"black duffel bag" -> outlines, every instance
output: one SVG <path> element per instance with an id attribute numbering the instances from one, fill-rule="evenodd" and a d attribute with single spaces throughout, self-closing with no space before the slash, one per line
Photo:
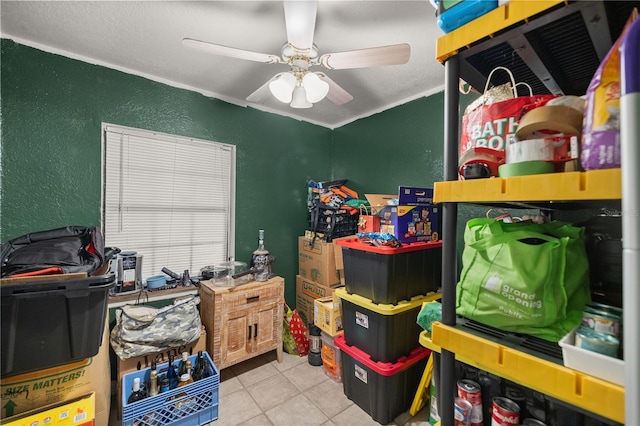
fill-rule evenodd
<path id="1" fill-rule="evenodd" d="M 102 233 L 98 227 L 76 226 L 69 226 L 45 231 L 32 232 L 2 243 L 0 250 L 2 262 L 1 277 L 8 277 L 85 272 L 91 275 L 101 275 L 107 272 L 110 258 L 120 250 L 116 248 L 105 248 Z"/>

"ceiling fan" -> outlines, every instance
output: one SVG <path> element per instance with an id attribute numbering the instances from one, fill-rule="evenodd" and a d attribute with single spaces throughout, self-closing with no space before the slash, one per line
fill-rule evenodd
<path id="1" fill-rule="evenodd" d="M 317 10 L 317 0 L 309 1 L 297 1 L 284 1 L 284 12 L 287 36 L 287 41 L 282 48 L 280 56 L 243 50 L 189 38 L 183 38 L 183 46 L 217 55 L 272 64 L 287 64 L 291 67 L 290 71 L 280 72 L 245 99 L 250 102 L 262 102 L 271 92 L 279 101 L 290 104 L 291 108 L 308 108 L 325 98 L 339 106 L 352 100 L 353 96 L 337 84 L 323 72 L 312 72 L 309 67 L 322 66 L 327 69 L 349 69 L 402 64 L 407 63 L 410 57 L 410 45 L 405 43 L 335 53 L 319 54 L 317 46 L 313 42 Z"/>

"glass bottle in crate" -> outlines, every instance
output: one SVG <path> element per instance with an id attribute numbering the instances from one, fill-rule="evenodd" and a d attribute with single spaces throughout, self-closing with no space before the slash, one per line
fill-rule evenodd
<path id="1" fill-rule="evenodd" d="M 185 373 L 180 376 L 180 380 L 177 386 L 178 387 L 182 387 L 190 384 L 194 382 L 194 381 L 190 373 Z M 187 361 L 188 364 L 190 364 L 190 361 Z"/>
<path id="2" fill-rule="evenodd" d="M 140 385 L 140 379 L 141 378 L 137 377 L 133 379 L 133 385 L 132 392 L 129 396 L 127 401 L 130 405 L 131 404 L 140 400 L 144 399 L 145 396 L 141 390 Z"/>
<path id="3" fill-rule="evenodd" d="M 157 395 L 159 393 L 158 382 L 158 377 L 156 365 L 156 361 L 152 359 L 151 366 L 149 384 L 149 391 L 148 393 L 150 397 L 153 396 Z"/>
<path id="4" fill-rule="evenodd" d="M 204 356 L 202 351 L 199 351 L 197 357 L 195 366 L 193 372 L 193 381 L 197 381 L 208 376 L 207 374 L 208 368 L 208 363 Z"/>
<path id="5" fill-rule="evenodd" d="M 172 389 L 176 388 L 178 384 L 179 380 L 174 364 L 174 357 L 173 355 L 169 355 L 169 361 L 168 365 L 167 376 L 169 383 L 169 388 Z"/>
<path id="6" fill-rule="evenodd" d="M 177 374 L 178 378 L 179 378 L 187 372 L 187 366 L 188 356 L 189 356 L 188 352 L 182 352 L 181 357 L 181 362 L 178 368 Z"/>
<path id="7" fill-rule="evenodd" d="M 170 389 L 169 379 L 168 379 L 166 374 L 162 376 L 161 376 L 158 381 L 159 385 L 158 384 L 160 393 L 168 392 Z"/>
<path id="8" fill-rule="evenodd" d="M 198 410 L 197 404 L 193 397 L 180 400 L 174 403 L 174 406 L 179 410 L 173 413 L 175 417 L 180 417 L 188 415 Z M 189 359 L 186 363 L 188 368 L 187 372 L 181 375 L 177 388 L 182 388 L 194 383 L 191 373 L 191 362 Z M 188 391 L 178 393 L 173 399 L 178 399 L 183 398 L 188 396 Z"/>

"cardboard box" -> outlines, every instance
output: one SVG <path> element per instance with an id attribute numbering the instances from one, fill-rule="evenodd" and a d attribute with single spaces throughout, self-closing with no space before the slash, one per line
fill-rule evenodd
<path id="1" fill-rule="evenodd" d="M 384 209 L 388 207 L 393 205 L 397 205 L 397 195 L 389 194 L 365 194 L 365 197 L 369 203 L 371 208 L 371 214 L 380 216 L 384 211 Z"/>
<path id="2" fill-rule="evenodd" d="M 52 405 L 41 409 L 28 411 L 13 418 L 8 421 L 2 423 L 8 426 L 33 426 L 44 425 L 67 426 L 85 426 L 94 425 L 95 421 L 95 392 L 91 394 L 62 403 Z"/>
<path id="3" fill-rule="evenodd" d="M 109 353 L 110 348 L 108 328 L 108 321 L 105 321 L 105 329 L 100 348 L 96 356 L 60 366 L 0 379 L 1 393 L 2 418 L 9 417 L 29 411 L 90 394 L 95 392 L 95 424 L 99 426 L 107 426 L 109 422 L 111 395 L 111 387 Z"/>
<path id="4" fill-rule="evenodd" d="M 306 323 L 313 321 L 314 317 L 314 301 L 316 299 L 333 295 L 335 288 L 322 285 L 298 275 L 296 278 L 296 308 Z"/>
<path id="5" fill-rule="evenodd" d="M 314 240 L 301 236 L 299 239 L 299 249 L 298 253 L 299 261 L 299 275 L 306 279 L 325 286 L 336 286 L 340 284 L 340 278 L 336 266 L 334 252 L 334 244 L 325 242 L 319 239 Z"/>
<path id="6" fill-rule="evenodd" d="M 343 332 L 342 314 L 341 305 L 341 298 L 336 297 L 334 292 L 332 296 L 315 299 L 314 304 L 314 324 L 332 337 Z"/>
<path id="7" fill-rule="evenodd" d="M 203 324 L 201 335 L 199 339 L 189 344 L 171 348 L 166 350 L 128 359 L 121 359 L 116 356 L 117 368 L 117 395 L 122 395 L 122 378 L 124 374 L 150 367 L 153 360 L 158 364 L 168 362 L 169 355 L 173 355 L 176 361 L 180 359 L 182 352 L 187 352 L 191 355 L 196 354 L 200 351 L 206 351 L 207 335 L 205 327 Z M 118 419 L 121 419 L 122 413 L 122 402 L 121 398 L 117 398 L 118 404 Z"/>
<path id="8" fill-rule="evenodd" d="M 364 194 L 371 205 L 374 212 L 381 217 L 380 232 L 392 233 L 401 243 L 409 243 L 421 241 L 440 241 L 438 207 L 432 203 L 433 190 L 428 188 L 401 187 L 399 191 L 399 196 L 380 194 Z M 398 205 L 387 205 L 392 201 L 397 198 Z"/>

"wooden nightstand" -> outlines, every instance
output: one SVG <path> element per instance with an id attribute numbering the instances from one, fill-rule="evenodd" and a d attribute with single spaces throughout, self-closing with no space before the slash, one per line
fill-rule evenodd
<path id="1" fill-rule="evenodd" d="M 282 335 L 284 300 L 284 278 L 275 277 L 266 282 L 253 282 L 235 287 L 216 286 L 210 281 L 202 281 L 200 287 L 200 310 L 202 321 L 207 330 L 207 350 L 218 368 L 222 369 L 275 349 L 278 362 L 282 362 Z"/>

